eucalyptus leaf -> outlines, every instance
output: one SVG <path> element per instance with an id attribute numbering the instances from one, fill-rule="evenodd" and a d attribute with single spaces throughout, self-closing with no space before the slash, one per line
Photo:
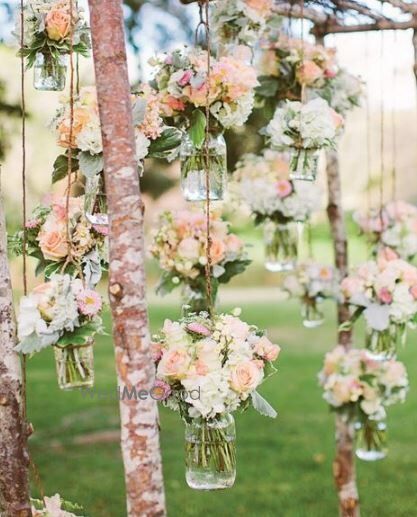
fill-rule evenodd
<path id="1" fill-rule="evenodd" d="M 192 142 L 196 148 L 201 148 L 205 138 L 206 122 L 206 117 L 204 113 L 199 109 L 195 109 L 192 113 L 190 119 L 190 126 L 188 130 L 188 134 Z"/>
<path id="2" fill-rule="evenodd" d="M 277 413 L 269 403 L 255 390 L 251 395 L 252 404 L 255 410 L 259 412 L 261 415 L 266 416 L 272 418 L 276 418 Z"/>
<path id="3" fill-rule="evenodd" d="M 97 174 L 102 172 L 104 168 L 104 161 L 102 153 L 96 155 L 92 155 L 87 152 L 81 152 L 78 157 L 79 163 L 79 168 L 81 172 L 84 176 L 92 178 Z"/>

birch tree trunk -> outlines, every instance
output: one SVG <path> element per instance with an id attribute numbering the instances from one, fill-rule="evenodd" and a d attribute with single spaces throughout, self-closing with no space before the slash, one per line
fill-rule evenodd
<path id="1" fill-rule="evenodd" d="M 110 283 L 109 288 L 118 383 L 122 393 L 125 386 L 129 391 L 133 388 L 149 390 L 153 387 L 155 372 L 150 353 L 150 339 L 145 293 L 143 207 L 140 191 L 135 151 L 135 144 L 125 46 L 121 0 L 89 0 L 93 49 L 100 116 L 102 130 L 106 188 L 110 226 Z M 158 417 L 156 401 L 149 397 L 144 400 L 125 398 L 120 399 L 121 433 L 121 442 L 125 473 L 128 515 L 132 517 L 155 516 L 166 515 L 159 441 Z"/>
<path id="2" fill-rule="evenodd" d="M 13 305 L 11 283 L 7 257 L 7 245 L 5 219 L 3 211 L 2 200 L 0 196 L 0 516 L 5 517 L 26 517 L 32 515 L 30 502 L 28 476 L 29 464 L 29 458 L 27 450 L 27 433 L 26 425 L 22 419 L 22 378 L 19 357 L 13 348 L 17 345 L 15 317 Z"/>
<path id="3" fill-rule="evenodd" d="M 344 517 L 358 517 L 360 514 L 359 499 L 356 481 L 355 456 L 354 449 L 354 433 L 353 424 L 346 422 L 342 415 L 336 415 L 336 454 L 333 464 L 333 473 L 338 494 L 340 515 Z M 340 274 L 341 279 L 347 275 L 348 269 L 348 253 L 347 238 L 342 205 L 341 186 L 337 151 L 332 151 L 327 152 L 328 206 L 327 210 L 332 234 L 335 257 L 335 265 Z M 338 303 L 337 310 L 339 325 L 350 319 L 349 308 L 346 304 Z M 338 343 L 347 349 L 351 347 L 352 338 L 351 331 L 338 331 Z"/>

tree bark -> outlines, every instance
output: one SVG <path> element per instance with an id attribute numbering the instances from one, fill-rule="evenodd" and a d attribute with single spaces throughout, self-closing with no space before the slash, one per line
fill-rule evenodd
<path id="1" fill-rule="evenodd" d="M 416 82 L 417 84 L 417 15 L 415 15 L 414 18 L 416 22 L 416 27 L 413 32 L 412 41 L 414 52 L 414 60 L 413 71 L 415 76 Z"/>
<path id="2" fill-rule="evenodd" d="M 154 366 L 150 353 L 150 338 L 145 294 L 143 204 L 141 197 L 135 151 L 135 144 L 125 46 L 121 0 L 89 0 L 93 49 L 103 144 L 105 180 L 110 228 L 109 236 L 110 247 L 109 293 L 113 323 L 113 333 L 118 381 L 122 394 L 125 387 L 130 390 L 134 387 L 149 391 L 153 386 L 155 374 Z M 121 442 L 125 473 L 128 515 L 132 517 L 147 516 L 161 516 L 166 514 L 159 441 L 158 417 L 156 401 L 149 397 L 144 400 L 124 397 L 120 401 L 121 429 Z"/>
<path id="3" fill-rule="evenodd" d="M 22 417 L 22 374 L 18 354 L 13 350 L 17 343 L 15 318 L 13 304 L 10 274 L 8 266 L 6 228 L 2 202 L 0 196 L 0 516 L 5 517 L 26 517 L 32 515 L 29 492 L 28 472 L 29 468 L 29 457 L 27 449 L 27 429 Z"/>
<path id="4" fill-rule="evenodd" d="M 353 424 L 346 421 L 341 415 L 336 415 L 336 454 L 333 464 L 333 473 L 338 494 L 340 515 L 344 517 L 356 517 L 360 516 L 359 497 L 356 482 L 355 458 L 354 451 L 354 433 Z M 327 211 L 332 234 L 335 258 L 335 265 L 342 280 L 348 273 L 348 255 L 347 238 L 341 196 L 341 185 L 337 151 L 329 151 L 327 155 L 328 205 Z M 337 307 L 338 317 L 339 326 L 350 319 L 349 307 L 345 304 L 339 302 Z M 348 349 L 352 346 L 352 331 L 338 331 L 338 343 Z"/>

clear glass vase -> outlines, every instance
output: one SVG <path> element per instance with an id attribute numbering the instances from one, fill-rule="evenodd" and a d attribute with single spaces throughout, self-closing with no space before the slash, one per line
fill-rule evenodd
<path id="1" fill-rule="evenodd" d="M 34 65 L 34 88 L 38 90 L 47 91 L 62 91 L 65 87 L 67 62 L 67 55 L 61 55 L 57 57 L 53 57 L 49 54 L 37 53 Z"/>
<path id="2" fill-rule="evenodd" d="M 369 418 L 363 421 L 359 421 L 355 423 L 355 438 L 356 456 L 363 461 L 375 461 L 383 459 L 386 457 L 388 451 L 387 442 L 387 427 L 385 422 L 380 420 L 374 420 Z"/>
<path id="3" fill-rule="evenodd" d="M 205 201 L 207 196 L 206 191 L 206 161 L 205 148 L 204 143 L 200 150 L 196 148 L 189 137 L 186 134 L 183 138 L 180 149 L 181 171 L 181 186 L 184 197 L 187 201 Z M 209 148 L 208 166 L 209 164 L 209 200 L 222 200 L 226 189 L 227 179 L 226 141 L 221 133 L 214 133 L 209 136 L 208 148 Z"/>
<path id="4" fill-rule="evenodd" d="M 295 180 L 314 181 L 317 175 L 320 150 L 316 149 L 290 148 L 289 165 L 290 179 Z"/>
<path id="5" fill-rule="evenodd" d="M 302 301 L 301 310 L 301 314 L 303 319 L 303 323 L 304 327 L 309 328 L 315 328 L 320 326 L 324 321 L 324 314 L 319 310 L 318 305 L 323 301 L 319 298 L 315 298 L 305 297 Z"/>
<path id="6" fill-rule="evenodd" d="M 69 345 L 61 347 L 57 346 L 54 347 L 58 384 L 61 390 L 69 390 L 79 388 L 91 388 L 94 384 L 94 365 L 93 340 L 85 345 Z"/>
<path id="7" fill-rule="evenodd" d="M 192 313 L 199 313 L 203 311 L 208 312 L 209 308 L 206 290 L 203 285 L 202 289 L 193 288 L 193 287 L 187 284 L 183 284 L 181 295 L 182 303 L 182 307 L 183 315 L 185 316 Z M 212 293 L 212 305 L 215 305 L 216 301 L 215 299 L 216 297 L 215 293 Z"/>
<path id="8" fill-rule="evenodd" d="M 295 268 L 297 260 L 300 223 L 292 222 L 282 224 L 269 221 L 264 224 L 265 263 L 266 269 L 272 272 L 292 271 Z"/>
<path id="9" fill-rule="evenodd" d="M 401 325 L 391 324 L 389 328 L 383 331 L 379 331 L 368 328 L 366 332 L 366 347 L 369 351 L 370 355 L 376 360 L 386 360 L 395 357 L 397 348 L 400 345 L 404 345 L 406 340 L 407 332 L 406 325 Z"/>
<path id="10" fill-rule="evenodd" d="M 186 480 L 189 487 L 199 490 L 211 490 L 228 488 L 233 486 L 236 475 L 236 435 L 234 419 L 231 414 L 225 414 L 211 420 L 199 419 L 192 419 L 191 423 L 186 423 L 185 434 Z"/>
<path id="11" fill-rule="evenodd" d="M 91 224 L 101 226 L 108 226 L 107 203 L 106 195 L 104 189 L 102 174 L 97 174 L 91 177 L 86 177 L 85 183 L 84 206 L 84 212 L 87 219 Z"/>

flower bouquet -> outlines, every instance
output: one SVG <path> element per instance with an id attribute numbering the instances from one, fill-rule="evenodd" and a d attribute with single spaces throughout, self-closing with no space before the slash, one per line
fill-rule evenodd
<path id="1" fill-rule="evenodd" d="M 232 189 L 237 198 L 239 205 L 243 201 L 255 218 L 255 224 L 264 224 L 266 259 L 266 267 L 271 271 L 290 270 L 294 268 L 297 258 L 297 251 L 299 236 L 297 226 L 308 219 L 312 211 L 318 208 L 320 203 L 320 189 L 311 183 L 293 181 L 289 180 L 289 169 L 287 156 L 272 150 L 264 150 L 262 155 L 245 154 L 237 164 L 233 177 Z"/>
<path id="2" fill-rule="evenodd" d="M 68 148 L 72 148 L 72 171 L 80 171 L 85 178 L 85 210 L 88 219 L 95 224 L 107 224 L 105 192 L 103 170 L 104 166 L 100 119 L 95 87 L 83 87 L 75 99 L 73 117 L 72 137 L 70 143 L 70 114 L 71 114 L 69 98 L 62 98 L 60 107 L 51 123 L 51 127 L 57 135 L 57 144 L 67 150 L 55 160 L 52 178 L 53 182 L 59 181 L 68 174 Z M 145 85 L 132 95 L 132 110 L 135 132 L 137 160 L 140 161 L 147 157 L 166 158 L 180 144 L 181 132 L 174 128 L 166 126 L 160 116 L 161 107 L 159 95 L 149 87 Z"/>
<path id="3" fill-rule="evenodd" d="M 363 312 L 367 326 L 367 347 L 381 358 L 394 355 L 397 345 L 405 343 L 407 326 L 414 326 L 417 312 L 417 268 L 400 259 L 389 261 L 379 259 L 379 262 L 369 261 L 358 266 L 354 271 L 341 282 L 341 292 L 345 299 L 355 310 L 349 325 L 354 322 Z"/>
<path id="4" fill-rule="evenodd" d="M 64 89 L 65 85 L 66 63 L 65 58 L 70 52 L 72 39 L 72 51 L 88 58 L 90 46 L 89 30 L 84 19 L 82 9 L 77 6 L 77 2 L 73 2 L 73 13 L 71 18 L 70 0 L 27 0 L 24 5 L 23 48 L 19 49 L 23 56 L 27 57 L 27 68 L 34 68 L 34 87 L 39 90 L 48 90 L 59 91 Z M 21 22 L 20 16 L 16 23 L 15 36 L 21 41 Z"/>
<path id="5" fill-rule="evenodd" d="M 189 486 L 196 489 L 215 489 L 231 487 L 234 483 L 236 463 L 234 421 L 231 413 L 239 409 L 244 410 L 251 405 L 263 415 L 275 418 L 276 412 L 256 391 L 262 381 L 275 371 L 272 362 L 279 356 L 280 347 L 273 344 L 256 327 L 248 325 L 237 316 L 225 314 L 218 315 L 211 319 L 204 313 L 194 314 L 175 322 L 166 320 L 159 336 L 155 336 L 154 351 L 157 367 L 157 378 L 164 393 L 164 404 L 179 413 L 186 424 L 186 479 Z"/>
<path id="6" fill-rule="evenodd" d="M 406 370 L 403 364 L 393 359 L 386 361 L 377 361 L 365 350 L 352 349 L 347 352 L 341 345 L 326 354 L 323 370 L 319 373 L 319 381 L 324 391 L 324 398 L 334 411 L 341 413 L 345 419 L 354 424 L 356 432 L 357 449 L 356 454 L 361 460 L 372 461 L 384 458 L 387 452 L 385 430 L 386 407 L 405 400 L 408 387 L 408 379 Z"/>
<path id="7" fill-rule="evenodd" d="M 290 178 L 312 181 L 316 178 L 318 163 L 318 156 L 320 149 L 335 146 L 338 132 L 343 125 L 343 118 L 332 109 L 324 99 L 316 98 L 304 104 L 294 101 L 288 101 L 281 107 L 277 108 L 273 118 L 266 128 L 266 134 L 270 137 L 271 145 L 279 150 L 290 149 Z"/>
<path id="8" fill-rule="evenodd" d="M 205 268 L 206 264 L 206 217 L 204 213 L 195 211 L 182 210 L 175 212 L 167 211 L 161 214 L 158 225 L 152 235 L 152 242 L 149 249 L 151 255 L 158 260 L 163 273 L 157 289 L 157 293 L 164 294 L 171 292 L 176 286 L 183 284 L 183 302 L 191 312 L 199 312 L 207 309 Z M 234 234 L 230 232 L 228 223 L 222 220 L 217 212 L 213 212 L 210 217 L 212 276 L 212 286 L 213 304 L 215 301 L 218 284 L 229 282 L 232 277 L 243 272 L 250 263 L 246 254 L 244 243 Z"/>
<path id="9" fill-rule="evenodd" d="M 61 389 L 68 389 L 86 387 L 90 387 L 94 384 L 93 353 L 92 347 L 95 334 L 103 332 L 102 320 L 100 314 L 102 307 L 102 298 L 95 290 L 84 287 L 81 280 L 72 278 L 69 274 L 64 275 L 54 274 L 49 281 L 38 286 L 28 295 L 21 298 L 18 320 L 18 336 L 19 342 L 15 350 L 24 354 L 32 354 L 50 346 L 54 346 L 57 370 L 58 382 Z"/>
<path id="10" fill-rule="evenodd" d="M 44 498 L 43 500 L 31 499 L 32 509 L 31 507 L 33 517 L 77 517 L 77 515 L 71 512 L 76 511 L 82 511 L 82 509 L 79 505 L 62 500 L 62 499 L 58 493 L 53 496 Z"/>
<path id="11" fill-rule="evenodd" d="M 227 44 L 254 46 L 265 29 L 268 19 L 272 16 L 273 0 L 219 0 L 214 6 L 212 12 L 211 24 L 213 33 L 215 35 L 216 43 L 220 46 Z"/>
<path id="12" fill-rule="evenodd" d="M 208 153 L 209 185 L 209 197 L 213 200 L 223 199 L 227 173 L 226 158 L 226 145 L 222 134 L 224 129 L 243 125 L 252 111 L 254 98 L 254 87 L 258 84 L 255 69 L 233 56 L 225 56 L 218 59 L 211 58 L 210 80 L 207 73 L 207 52 L 190 48 L 176 51 L 150 61 L 155 68 L 155 78 L 151 84 L 160 93 L 164 115 L 174 125 L 178 125 L 187 130 L 184 136 L 180 150 L 182 187 L 185 198 L 190 201 L 198 201 L 205 200 L 207 183 L 206 173 Z M 206 128 L 206 107 L 207 101 L 209 106 L 209 127 Z M 207 128 L 209 135 L 207 139 Z"/>
<path id="13" fill-rule="evenodd" d="M 83 213 L 83 197 L 69 197 L 68 216 L 67 215 L 67 198 L 55 195 L 50 195 L 45 198 L 45 203 L 35 208 L 30 218 L 26 223 L 26 251 L 28 255 L 38 259 L 36 274 L 43 272 L 47 279 L 57 272 L 66 272 L 74 276 L 82 277 L 87 285 L 93 287 L 99 282 L 103 269 L 107 269 L 108 262 L 107 227 L 93 225 L 88 221 Z M 24 231 L 19 231 L 9 239 L 9 246 L 14 253 L 20 256 L 23 252 L 24 238 Z"/>
<path id="14" fill-rule="evenodd" d="M 376 253 L 384 247 L 391 249 L 393 257 L 411 261 L 417 253 L 417 207 L 403 201 L 393 201 L 388 203 L 380 210 L 373 210 L 368 213 L 359 211 L 354 214 L 354 219 L 359 226 L 361 231 L 368 239 L 373 246 Z"/>
<path id="15" fill-rule="evenodd" d="M 299 265 L 295 271 L 285 276 L 282 284 L 282 288 L 289 296 L 300 298 L 302 305 L 303 325 L 308 328 L 314 328 L 320 326 L 324 320 L 324 315 L 319 309 L 318 305 L 325 299 L 332 298 L 336 298 L 338 293 L 338 286 L 334 269 L 331 267 L 310 261 Z"/>

